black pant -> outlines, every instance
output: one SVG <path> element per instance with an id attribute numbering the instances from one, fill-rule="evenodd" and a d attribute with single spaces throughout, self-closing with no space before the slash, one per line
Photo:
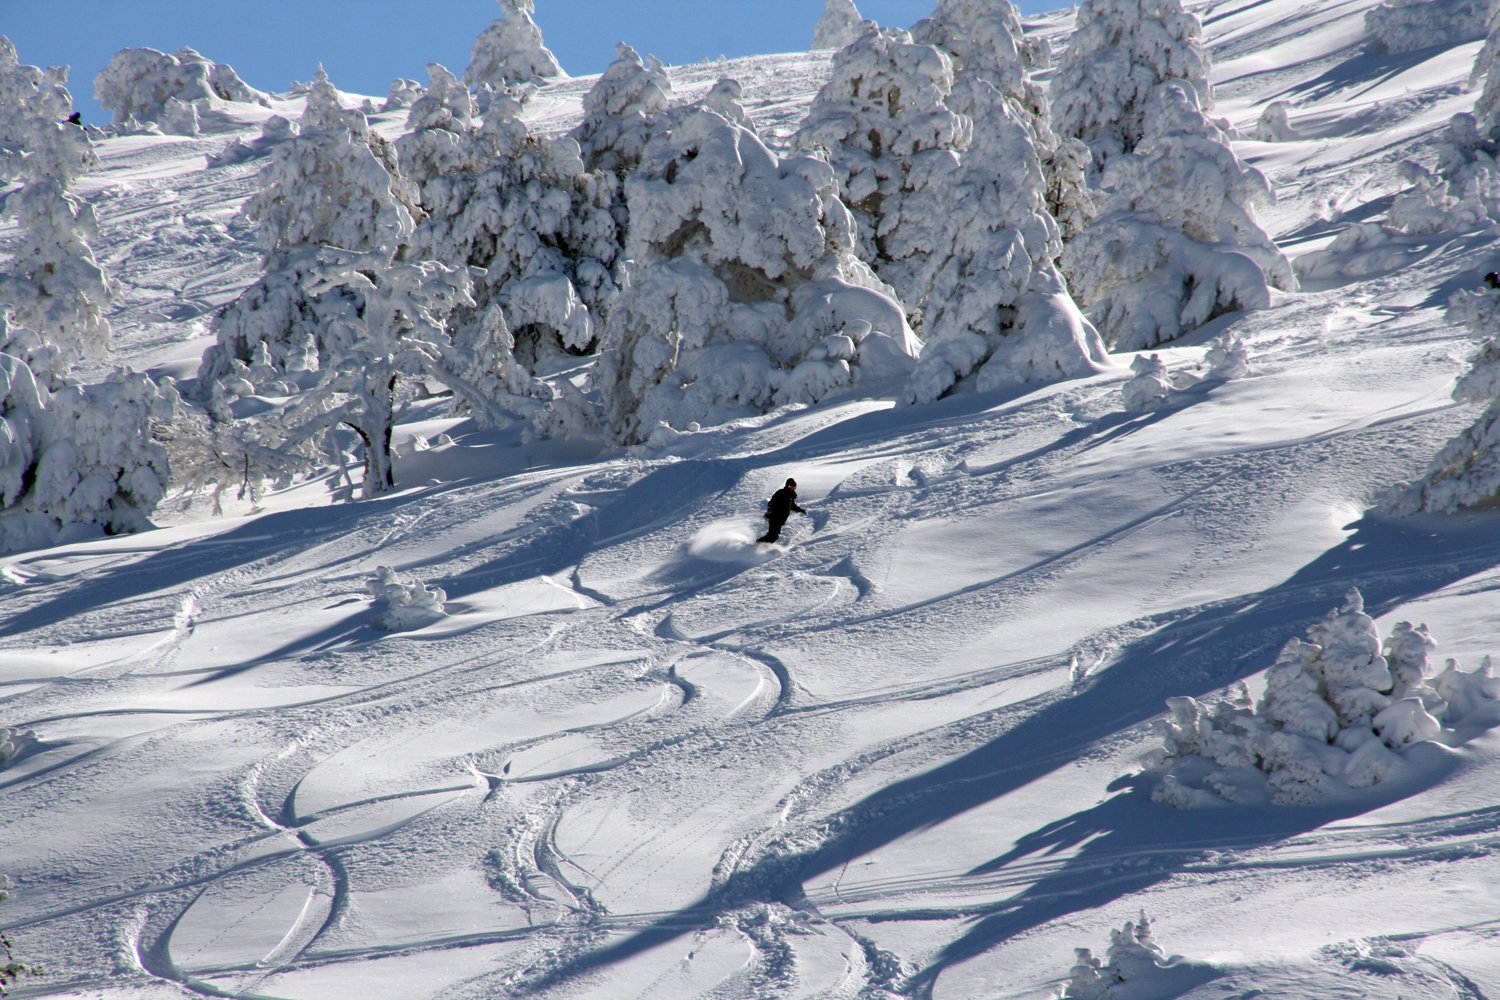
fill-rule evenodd
<path id="1" fill-rule="evenodd" d="M 778 519 L 768 519 L 770 525 L 766 534 L 758 539 L 757 542 L 766 543 L 773 543 L 778 540 L 781 530 L 785 523 L 786 518 Z"/>

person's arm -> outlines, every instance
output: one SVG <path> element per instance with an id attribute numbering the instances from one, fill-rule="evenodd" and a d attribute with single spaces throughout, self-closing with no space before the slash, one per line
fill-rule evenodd
<path id="1" fill-rule="evenodd" d="M 805 514 L 809 513 L 802 507 L 797 505 L 795 501 L 791 501 L 791 510 Z"/>

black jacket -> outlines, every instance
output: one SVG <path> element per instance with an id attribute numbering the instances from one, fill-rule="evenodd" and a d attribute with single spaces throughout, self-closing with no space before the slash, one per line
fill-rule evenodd
<path id="1" fill-rule="evenodd" d="M 795 490 L 789 487 L 782 487 L 769 500 L 765 517 L 769 520 L 776 521 L 785 521 L 792 511 L 806 513 L 806 511 L 795 503 L 796 494 Z"/>

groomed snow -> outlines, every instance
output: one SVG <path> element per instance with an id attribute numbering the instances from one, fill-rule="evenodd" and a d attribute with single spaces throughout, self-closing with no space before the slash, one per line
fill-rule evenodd
<path id="1" fill-rule="evenodd" d="M 1451 393 L 1478 345 L 1444 316 L 1450 296 L 1500 265 L 1495 231 L 1483 227 L 1403 239 L 1376 259 L 1353 247 L 1255 313 L 1229 313 L 1157 349 L 1155 406 L 1126 410 L 1132 354 L 1087 379 L 968 392 L 917 407 L 856 389 L 606 451 L 599 440 L 536 442 L 517 424 L 480 430 L 442 397 L 410 401 L 393 433 L 395 493 L 361 503 L 336 469 L 278 493 L 224 497 L 225 516 L 167 500 L 156 530 L 0 556 L 0 869 L 15 882 L 0 918 L 19 955 L 48 968 L 23 994 L 141 1000 L 195 995 L 408 1000 L 413 997 L 1053 998 L 1079 978 L 1106 996 L 1441 998 L 1499 996 L 1500 729 L 1479 720 L 1454 741 L 1405 743 L 1409 772 L 1333 802 L 1178 810 L 1154 801 L 1142 762 L 1170 697 L 1210 698 L 1240 679 L 1259 700 L 1278 652 L 1358 589 L 1377 635 L 1401 635 L 1407 664 L 1419 622 L 1466 674 L 1500 648 L 1500 538 L 1492 506 L 1395 518 L 1370 510 L 1479 416 Z M 1198 5 L 1217 90 L 1215 110 L 1248 136 L 1272 101 L 1285 101 L 1293 139 L 1234 141 L 1235 155 L 1264 172 L 1279 197 L 1257 220 L 1290 258 L 1327 250 L 1344 227 L 1386 217 L 1404 158 L 1432 167 L 1447 121 L 1478 96 L 1462 89 L 1476 41 L 1384 56 L 1367 50 L 1366 0 Z M 237 211 L 304 104 L 299 94 L 204 111 L 198 136 L 118 134 L 97 143 L 102 164 L 75 185 L 99 217 L 94 253 L 122 288 L 110 308 L 114 364 L 191 378 L 215 312 L 262 275 L 262 251 Z M 726 75 L 778 163 L 829 70 L 830 53 L 818 51 L 669 69 L 674 99 L 700 99 Z M 559 136 L 578 124 L 592 78 L 545 77 L 521 114 L 534 135 Z M 809 516 L 794 515 L 777 549 L 752 546 L 767 495 L 791 475 Z M 406 130 L 407 107 L 370 114 L 370 129 L 393 141 Z M 1026 19 L 1060 48 L 1071 14 Z M 1480 715 L 1489 696 L 1479 680 L 1458 694 Z M 0 255 L 22 237 L 12 219 L 0 224 Z M 1146 970 L 1124 993 L 1106 969 Z"/>

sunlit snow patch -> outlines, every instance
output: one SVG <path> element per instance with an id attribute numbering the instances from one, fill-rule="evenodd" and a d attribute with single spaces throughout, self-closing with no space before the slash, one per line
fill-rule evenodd
<path id="1" fill-rule="evenodd" d="M 757 564 L 765 562 L 786 551 L 785 547 L 769 543 L 763 544 L 757 543 L 754 536 L 744 522 L 736 520 L 722 520 L 713 522 L 698 530 L 688 544 L 688 552 L 693 557 L 713 562 Z"/>

